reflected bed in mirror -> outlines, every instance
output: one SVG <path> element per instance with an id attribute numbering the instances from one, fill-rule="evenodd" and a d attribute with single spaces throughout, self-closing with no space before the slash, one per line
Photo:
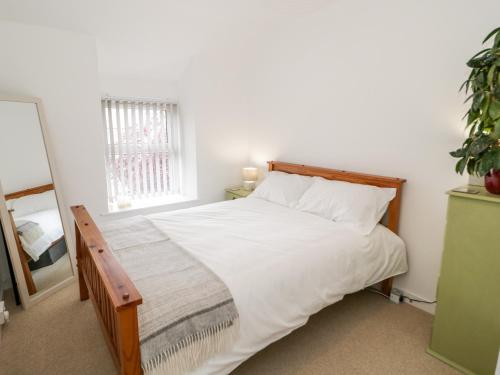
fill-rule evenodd
<path id="1" fill-rule="evenodd" d="M 45 290 L 59 283 L 72 275 L 62 223 L 60 217 L 53 184 L 44 185 L 5 195 L 6 205 L 16 229 L 14 233 L 27 285 L 30 296 L 40 290 Z"/>
<path id="2" fill-rule="evenodd" d="M 73 276 L 72 268 L 61 214 L 48 155 L 40 113 L 40 102 L 33 98 L 35 102 L 0 100 L 0 183 L 3 193 L 2 205 L 7 214 L 2 215 L 2 223 L 4 230 L 11 230 L 11 240 L 8 247 L 11 258 L 18 266 L 17 279 L 21 276 L 24 280 L 27 293 L 31 296 L 47 291 Z"/>

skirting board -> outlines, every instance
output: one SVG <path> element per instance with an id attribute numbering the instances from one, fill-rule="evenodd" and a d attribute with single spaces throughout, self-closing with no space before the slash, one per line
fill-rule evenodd
<path id="1" fill-rule="evenodd" d="M 427 353 L 440 360 L 441 361 L 467 375 L 477 375 L 477 374 L 471 371 L 452 361 L 434 351 L 428 347 L 426 350 Z"/>

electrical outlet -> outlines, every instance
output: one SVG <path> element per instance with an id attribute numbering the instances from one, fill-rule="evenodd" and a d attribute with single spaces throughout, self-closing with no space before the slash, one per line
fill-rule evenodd
<path id="1" fill-rule="evenodd" d="M 399 289 L 393 288 L 391 291 L 390 297 L 390 301 L 396 304 L 403 302 L 403 295 L 401 291 Z"/>

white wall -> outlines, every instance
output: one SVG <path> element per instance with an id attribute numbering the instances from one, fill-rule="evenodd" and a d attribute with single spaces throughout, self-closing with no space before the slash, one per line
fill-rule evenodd
<path id="1" fill-rule="evenodd" d="M 404 190 L 400 234 L 407 244 L 410 267 L 409 274 L 398 278 L 396 285 L 414 296 L 434 300 L 442 250 L 446 210 L 446 191 L 467 181 L 454 173 L 454 160 L 447 154 L 464 140 L 461 118 L 466 109 L 458 89 L 467 74 L 465 63 L 480 48 L 483 37 L 498 24 L 499 1 L 485 0 L 474 2 L 445 0 L 438 2 L 427 0 L 416 2 L 384 0 L 375 3 L 357 1 L 339 0 L 321 11 L 261 32 L 235 46 L 195 58 L 180 85 L 185 94 L 182 100 L 197 128 L 199 139 L 214 138 L 199 147 L 207 159 L 199 158 L 201 169 L 210 168 L 209 163 L 228 165 L 227 175 L 236 170 L 235 164 L 246 162 L 241 153 L 244 143 L 236 144 L 232 154 L 218 154 L 229 150 L 223 144 L 245 136 L 244 129 L 231 129 L 232 124 L 243 124 L 247 130 L 249 162 L 263 167 L 266 160 L 281 160 L 404 178 L 408 180 Z M 470 17 L 480 9 L 481 17 Z M 229 131 L 233 132 L 229 138 L 222 137 Z"/>
<path id="2" fill-rule="evenodd" d="M 407 2 L 392 0 L 369 2 L 339 0 L 330 8 L 286 27 L 260 41 L 251 84 L 253 117 L 250 135 L 250 159 L 260 165 L 266 160 L 275 159 L 404 178 L 408 180 L 404 188 L 400 234 L 407 244 L 410 268 L 408 274 L 398 279 L 396 285 L 410 293 L 430 300 L 434 300 L 442 252 L 446 210 L 446 191 L 467 181 L 454 173 L 454 160 L 447 153 L 460 145 L 463 138 L 461 118 L 467 109 L 463 104 L 464 96 L 457 90 L 468 73 L 464 62 L 481 48 L 481 41 L 488 32 L 498 25 L 500 2 L 491 0 L 471 2 L 450 0 Z M 479 10 L 482 16 L 472 18 Z"/>
<path id="3" fill-rule="evenodd" d="M 7 94 L 38 97 L 42 99 L 46 113 L 49 137 L 55 155 L 56 172 L 60 178 L 60 185 L 67 210 L 66 214 L 70 219 L 69 206 L 73 204 L 85 203 L 93 214 L 104 212 L 107 208 L 106 199 L 106 185 L 104 173 L 104 142 L 100 120 L 99 88 L 97 74 L 97 61 L 94 38 L 83 35 L 59 30 L 0 21 L 0 91 Z"/>
<path id="4" fill-rule="evenodd" d="M 248 101 L 247 94 L 242 85 L 242 78 L 246 76 L 246 65 L 238 53 L 225 54 L 226 50 L 214 50 L 197 56 L 187 69 L 180 83 L 180 100 L 181 116 L 185 130 L 185 144 L 196 142 L 196 159 L 187 160 L 189 165 L 197 165 L 197 176 L 198 196 L 201 203 L 205 203 L 222 200 L 224 195 L 224 188 L 236 185 L 241 183 L 241 169 L 246 163 L 248 159 Z"/>
<path id="5" fill-rule="evenodd" d="M 101 95 L 104 96 L 131 98 L 156 99 L 169 100 L 176 102 L 178 101 L 178 87 L 177 82 L 162 80 L 164 79 L 157 79 L 123 76 L 112 76 L 99 74 L 99 83 Z"/>
<path id="6" fill-rule="evenodd" d="M 0 101 L 0 135 L 0 159 L 0 180 L 4 194 L 10 193 L 34 187 L 52 183 L 52 179 L 37 110 L 36 104 Z"/>

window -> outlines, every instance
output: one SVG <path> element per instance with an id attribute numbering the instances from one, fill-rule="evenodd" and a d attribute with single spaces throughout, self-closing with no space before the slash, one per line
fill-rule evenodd
<path id="1" fill-rule="evenodd" d="M 180 175 L 178 114 L 176 104 L 156 101 L 148 101 L 112 99 L 102 99 L 102 112 L 106 135 L 106 167 L 108 198 L 110 209 L 130 207 L 134 202 L 152 200 L 180 193 Z"/>

